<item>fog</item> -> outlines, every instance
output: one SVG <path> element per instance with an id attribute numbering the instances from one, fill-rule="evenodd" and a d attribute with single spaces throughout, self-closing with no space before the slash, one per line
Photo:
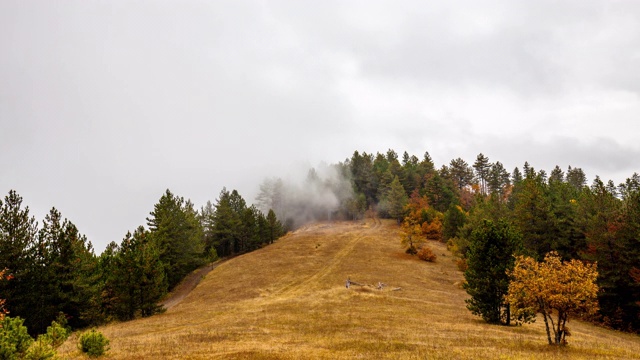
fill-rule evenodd
<path id="1" fill-rule="evenodd" d="M 80 1 L 3 0 L 0 7 L 0 193 L 15 189 L 38 220 L 54 205 L 92 241 L 98 251 L 142 224 L 166 188 L 200 206 L 215 199 L 222 188 L 237 189 L 248 202 L 254 201 L 265 178 L 282 178 L 292 190 L 291 199 L 315 199 L 322 209 L 332 209 L 336 200 L 322 190 L 319 196 L 307 195 L 300 184 L 307 174 L 290 170 L 302 164 L 339 163 L 356 151 L 372 153 L 392 150 L 419 155 L 430 152 L 437 167 L 459 157 L 471 163 L 480 152 L 511 170 L 527 161 L 537 169 L 581 167 L 590 181 L 597 175 L 618 183 L 639 170 L 640 142 L 640 1 L 541 1 L 515 0 L 426 2 L 422 1 L 209 1 Z"/>
<path id="2" fill-rule="evenodd" d="M 344 219 L 345 214 L 339 213 L 340 208 L 353 197 L 353 190 L 348 171 L 341 170 L 341 165 L 337 164 L 331 165 L 322 164 L 315 168 L 311 167 L 303 178 L 302 173 L 292 174 L 287 178 L 267 178 L 261 183 L 259 192 L 256 198 L 257 205 L 262 212 L 266 214 L 269 210 L 274 210 L 278 218 L 289 228 L 294 229 L 311 221 Z"/>

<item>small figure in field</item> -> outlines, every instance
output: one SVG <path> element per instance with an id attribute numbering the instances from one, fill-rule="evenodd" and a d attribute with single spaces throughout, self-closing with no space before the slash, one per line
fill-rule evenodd
<path id="1" fill-rule="evenodd" d="M 351 282 L 350 283 L 350 279 L 349 277 L 346 281 L 346 288 L 349 289 Z"/>

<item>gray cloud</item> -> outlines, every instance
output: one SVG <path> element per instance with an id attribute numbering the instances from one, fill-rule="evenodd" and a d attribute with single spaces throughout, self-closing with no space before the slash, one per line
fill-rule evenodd
<path id="1" fill-rule="evenodd" d="M 40 219 L 52 205 L 77 224 L 101 250 L 111 240 L 119 241 L 127 231 L 142 223 L 166 187 L 200 205 L 215 199 L 222 187 L 237 188 L 248 201 L 253 200 L 264 177 L 286 177 L 302 164 L 342 161 L 356 150 L 372 152 L 392 149 L 421 156 L 428 150 L 439 166 L 459 156 L 471 162 L 480 151 L 512 168 L 527 160 L 537 168 L 550 170 L 554 165 L 583 167 L 591 179 L 596 175 L 619 182 L 637 170 L 640 103 L 638 96 L 640 49 L 640 5 L 634 1 L 510 1 L 425 3 L 413 0 L 394 4 L 380 1 L 345 2 L 165 1 L 61 2 L 9 0 L 0 5 L 0 191 L 17 190 Z"/>

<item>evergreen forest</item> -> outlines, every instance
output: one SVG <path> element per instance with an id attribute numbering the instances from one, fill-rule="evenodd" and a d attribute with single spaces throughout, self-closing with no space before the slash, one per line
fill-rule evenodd
<path id="1" fill-rule="evenodd" d="M 52 208 L 40 225 L 30 213 L 21 196 L 12 189 L 0 204 L 0 267 L 6 269 L 0 281 L 0 297 L 5 300 L 3 310 L 9 317 L 21 317 L 32 335 L 44 333 L 53 320 L 63 313 L 70 327 L 75 329 L 98 325 L 114 320 L 126 320 L 153 315 L 161 310 L 158 302 L 194 269 L 222 257 L 228 257 L 248 252 L 270 243 L 282 235 L 284 229 L 271 210 L 266 215 L 253 206 L 248 206 L 238 192 L 223 189 L 214 205 L 210 202 L 198 210 L 191 202 L 167 190 L 153 207 L 147 220 L 147 227 L 141 226 L 126 234 L 120 243 L 111 242 L 100 255 L 96 254 L 91 243 L 70 220 L 64 218 L 56 208 Z"/>

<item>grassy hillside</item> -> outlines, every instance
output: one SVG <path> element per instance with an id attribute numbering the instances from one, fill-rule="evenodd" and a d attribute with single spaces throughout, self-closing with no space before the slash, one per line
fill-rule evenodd
<path id="1" fill-rule="evenodd" d="M 306 227 L 286 236 L 273 245 L 224 263 L 207 275 L 193 292 L 180 303 L 163 314 L 130 322 L 110 325 L 99 329 L 112 340 L 108 358 L 142 359 L 165 358 L 198 359 L 222 358 L 227 359 L 373 358 L 460 359 L 550 359 L 562 356 L 573 359 L 640 359 L 640 337 L 607 330 L 576 321 L 569 322 L 572 333 L 568 347 L 558 349 L 547 345 L 542 321 L 521 327 L 489 326 L 466 311 L 464 300 L 467 296 L 460 284 L 463 278 L 455 266 L 454 259 L 441 243 L 429 243 L 438 256 L 437 263 L 427 263 L 405 254 L 400 246 L 399 230 L 393 222 L 374 223 L 325 223 Z M 73 336 L 61 349 L 64 357 L 79 357 Z M 347 277 L 358 283 L 375 285 L 380 281 L 388 285 L 382 290 L 366 286 L 344 287 Z"/>

